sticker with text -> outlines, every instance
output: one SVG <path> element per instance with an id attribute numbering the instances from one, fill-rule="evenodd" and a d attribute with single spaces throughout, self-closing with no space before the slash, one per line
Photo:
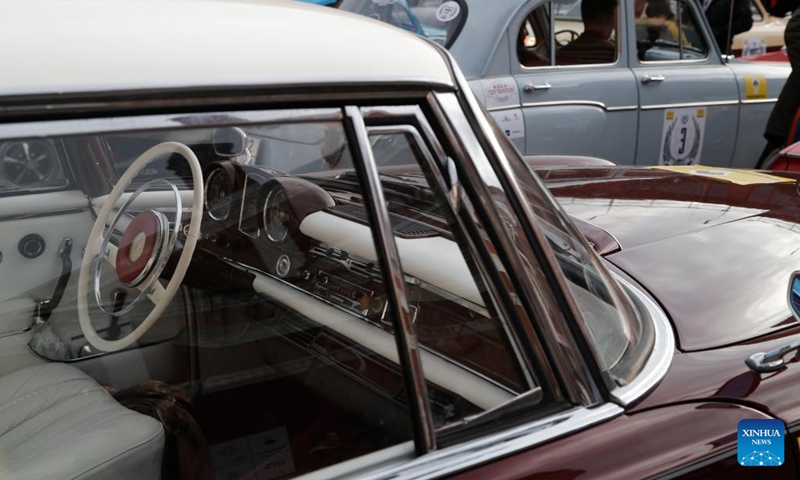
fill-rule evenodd
<path id="1" fill-rule="evenodd" d="M 781 466 L 785 462 L 784 449 L 784 442 L 785 426 L 781 420 L 773 419 L 766 420 L 741 420 L 738 424 L 738 446 L 737 453 L 739 465 L 749 467 L 758 467 Z"/>

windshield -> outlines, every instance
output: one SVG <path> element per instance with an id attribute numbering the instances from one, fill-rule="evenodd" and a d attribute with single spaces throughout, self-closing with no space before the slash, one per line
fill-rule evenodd
<path id="1" fill-rule="evenodd" d="M 343 10 L 370 17 L 417 34 L 433 41 L 445 47 L 450 47 L 455 40 L 466 18 L 466 6 L 462 0 L 457 1 L 453 0 L 343 0 L 338 7 Z"/>
<path id="2" fill-rule="evenodd" d="M 642 322 L 629 297 L 611 276 L 564 211 L 524 161 L 503 132 L 499 130 L 488 113 L 484 112 L 513 169 L 534 212 L 566 281 L 567 286 L 577 306 L 601 367 L 610 374 L 619 385 L 625 385 L 639 373 L 652 347 L 653 338 L 652 329 L 648 322 Z"/>

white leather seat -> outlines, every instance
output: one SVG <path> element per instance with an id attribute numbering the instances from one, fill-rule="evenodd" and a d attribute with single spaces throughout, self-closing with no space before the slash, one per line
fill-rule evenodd
<path id="1" fill-rule="evenodd" d="M 63 364 L 47 364 L 23 369 L 0 378 L 0 479 L 21 480 L 156 479 L 160 478 L 164 436 L 163 428 L 158 421 L 130 410 L 122 406 L 91 378 L 76 368 Z"/>

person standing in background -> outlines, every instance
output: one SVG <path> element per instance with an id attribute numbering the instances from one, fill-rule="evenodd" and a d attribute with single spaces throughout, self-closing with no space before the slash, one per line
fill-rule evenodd
<path id="1" fill-rule="evenodd" d="M 770 14 L 775 17 L 783 17 L 788 14 L 794 12 L 800 5 L 800 0 L 769 0 L 764 2 L 764 6 Z"/>
<path id="2" fill-rule="evenodd" d="M 729 54 L 732 40 L 735 35 L 751 30 L 753 24 L 752 13 L 750 5 L 751 0 L 703 0 L 702 5 L 713 35 L 721 53 L 725 55 Z"/>
<path id="3" fill-rule="evenodd" d="M 786 146 L 787 141 L 800 108 L 800 9 L 797 9 L 787 24 L 784 35 L 788 57 L 791 65 L 792 71 L 785 84 L 766 126 L 764 135 L 768 143 L 757 166 L 761 167 L 765 161 L 773 152 Z"/>

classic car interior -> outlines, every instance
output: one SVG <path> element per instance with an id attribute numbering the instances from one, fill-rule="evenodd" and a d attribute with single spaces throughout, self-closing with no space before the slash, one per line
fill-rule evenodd
<path id="1" fill-rule="evenodd" d="M 19 252 L 3 252 L 0 309 L 1 395 L 17 395 L 9 400 L 27 436 L 15 429 L 0 437 L 0 446 L 12 441 L 22 466 L 25 452 L 42 441 L 68 459 L 82 442 L 59 443 L 57 435 L 40 433 L 42 416 L 65 418 L 63 435 L 83 429 L 85 416 L 94 416 L 100 429 L 127 428 L 129 441 L 143 445 L 122 456 L 113 453 L 122 440 L 92 431 L 99 463 L 119 475 L 133 464 L 162 468 L 162 456 L 171 455 L 158 422 L 137 422 L 138 415 L 116 403 L 154 380 L 185 393 L 198 428 L 193 463 L 235 479 L 262 468 L 273 478 L 298 475 L 408 441 L 411 437 L 407 398 L 395 340 L 395 328 L 367 205 L 341 121 L 292 121 L 252 125 L 136 131 L 4 141 L 4 245 L 22 230 L 32 233 L 19 241 Z M 468 250 L 453 227 L 452 215 L 419 164 L 428 149 L 412 128 L 375 129 L 370 136 L 402 268 L 436 426 L 443 427 L 492 409 L 536 387 L 518 362 L 502 320 L 497 316 Z M 84 169 L 81 162 L 97 163 L 100 169 Z M 61 398 L 77 413 L 67 416 Z M 21 400 L 42 397 L 41 405 Z M 90 206 L 78 186 L 91 197 Z"/>

